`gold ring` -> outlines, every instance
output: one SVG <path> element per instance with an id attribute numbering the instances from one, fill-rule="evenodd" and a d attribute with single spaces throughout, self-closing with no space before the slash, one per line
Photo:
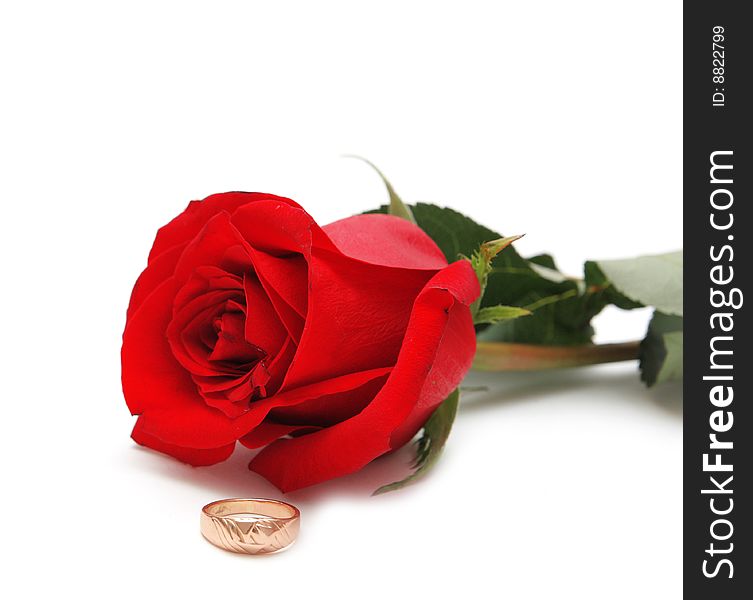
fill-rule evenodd
<path id="1" fill-rule="evenodd" d="M 226 499 L 213 502 L 202 508 L 200 525 L 202 535 L 214 545 L 232 552 L 248 554 L 264 554 L 277 552 L 291 545 L 297 537 L 300 526 L 300 511 L 295 507 L 284 502 L 267 499 Z"/>

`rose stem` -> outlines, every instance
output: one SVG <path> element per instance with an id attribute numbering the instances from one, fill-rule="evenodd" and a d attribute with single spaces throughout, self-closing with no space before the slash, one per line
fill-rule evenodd
<path id="1" fill-rule="evenodd" d="M 478 342 L 476 353 L 472 368 L 483 371 L 526 371 L 564 368 L 633 360 L 639 359 L 639 341 L 621 343 L 571 346 L 551 346 L 528 344 L 493 342 Z"/>

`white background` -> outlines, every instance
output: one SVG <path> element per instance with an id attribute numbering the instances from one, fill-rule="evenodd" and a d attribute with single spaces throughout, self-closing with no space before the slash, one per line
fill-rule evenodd
<path id="1" fill-rule="evenodd" d="M 588 2 L 131 2 L 4 2 L 0 11 L 0 184 L 2 467 L 3 596 L 11 598 L 228 598 L 328 597 L 680 598 L 681 586 L 681 397 L 677 385 L 644 390 L 632 364 L 542 375 L 475 376 L 491 390 L 466 395 L 444 458 L 429 479 L 405 491 L 372 498 L 370 490 L 405 473 L 409 451 L 376 462 L 359 474 L 289 496 L 303 511 L 302 537 L 289 552 L 266 558 L 232 556 L 209 545 L 198 534 L 199 507 L 219 497 L 280 494 L 247 468 L 244 451 L 218 467 L 195 469 L 135 446 L 129 438 L 132 422 L 119 389 L 119 346 L 129 291 L 144 264 L 155 231 L 194 198 L 226 190 L 266 191 L 293 197 L 323 223 L 373 207 L 386 199 L 380 183 L 364 164 L 339 156 L 354 152 L 377 162 L 407 201 L 428 201 L 454 207 L 506 234 L 528 233 L 516 247 L 526 255 L 552 250 L 565 270 L 577 275 L 584 260 L 667 251 L 681 246 L 681 2 Z M 599 316 L 600 340 L 641 338 L 648 315 L 614 311 Z"/>

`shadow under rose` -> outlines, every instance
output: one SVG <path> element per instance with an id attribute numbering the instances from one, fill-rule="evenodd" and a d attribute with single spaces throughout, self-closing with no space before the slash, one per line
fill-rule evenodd
<path id="1" fill-rule="evenodd" d="M 470 389 L 462 396 L 458 419 L 462 419 L 464 414 L 482 410 L 486 411 L 503 410 L 513 404 L 539 401 L 564 392 L 580 389 L 587 395 L 606 403 L 639 403 L 651 410 L 658 410 L 674 418 L 682 418 L 682 385 L 674 382 L 651 388 L 644 387 L 635 370 L 608 366 L 532 373 L 487 373 L 471 372 L 462 386 Z M 296 503 L 315 504 L 324 498 L 343 497 L 367 498 L 380 486 L 399 480 L 409 474 L 415 451 L 413 442 L 396 451 L 377 459 L 358 472 L 284 495 L 274 486 L 262 477 L 248 469 L 248 463 L 258 451 L 252 451 L 238 444 L 234 453 L 227 461 L 208 467 L 194 467 L 134 444 L 133 459 L 141 462 L 139 468 L 151 469 L 156 474 L 176 479 L 189 485 L 205 488 L 214 497 L 267 497 L 288 499 Z M 408 488 L 401 493 L 410 493 Z"/>
<path id="2" fill-rule="evenodd" d="M 509 372 L 503 373 L 471 372 L 462 385 L 471 388 L 461 400 L 460 415 L 478 410 L 489 410 L 494 407 L 540 400 L 574 390 L 583 390 L 584 395 L 598 397 L 600 401 L 618 403 L 635 403 L 681 418 L 683 409 L 681 381 L 674 381 L 648 388 L 640 381 L 637 369 L 620 364 L 536 372 Z M 485 388 L 480 390 L 472 388 Z"/>
<path id="3" fill-rule="evenodd" d="M 296 502 L 314 502 L 324 497 L 368 497 L 380 486 L 401 479 L 409 474 L 415 451 L 412 442 L 390 454 L 377 458 L 358 472 L 303 489 L 284 494 L 264 478 L 248 469 L 248 464 L 258 451 L 248 449 L 238 444 L 234 453 L 228 460 L 208 467 L 194 467 L 141 446 L 134 445 L 135 460 L 142 462 L 140 466 L 151 470 L 161 477 L 168 477 L 209 490 L 216 498 L 245 497 L 263 497 L 289 499 Z"/>

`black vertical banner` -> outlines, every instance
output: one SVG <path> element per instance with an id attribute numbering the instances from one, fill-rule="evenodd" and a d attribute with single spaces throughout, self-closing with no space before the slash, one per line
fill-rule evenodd
<path id="1" fill-rule="evenodd" d="M 684 593 L 687 598 L 753 599 L 753 536 L 751 532 L 753 461 L 753 365 L 751 361 L 753 294 L 750 275 L 753 268 L 753 216 L 749 207 L 753 200 L 753 132 L 751 127 L 753 62 L 753 24 L 749 18 L 749 3 L 717 0 L 684 3 L 684 324 Z"/>

